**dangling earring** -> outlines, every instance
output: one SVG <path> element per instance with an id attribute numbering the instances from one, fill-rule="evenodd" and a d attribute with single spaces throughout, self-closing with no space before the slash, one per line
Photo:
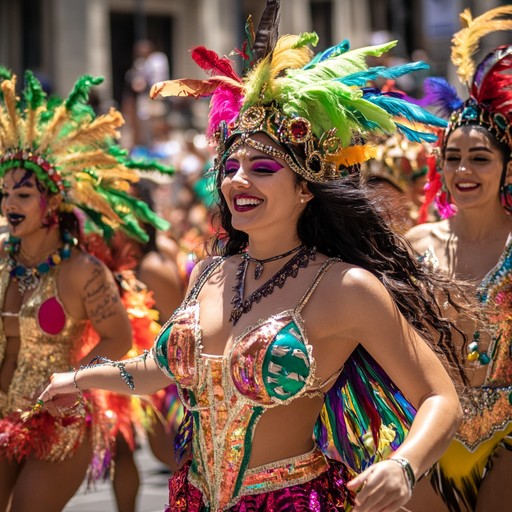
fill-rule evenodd
<path id="1" fill-rule="evenodd" d="M 435 198 L 436 205 L 440 215 L 444 219 L 448 218 L 456 214 L 451 200 L 450 194 L 446 186 L 443 174 L 440 172 L 440 177 L 442 186 Z"/>
<path id="2" fill-rule="evenodd" d="M 52 209 L 47 211 L 45 218 L 42 223 L 42 227 L 49 228 L 54 227 L 52 226 L 58 225 L 59 221 L 57 211 Z"/>

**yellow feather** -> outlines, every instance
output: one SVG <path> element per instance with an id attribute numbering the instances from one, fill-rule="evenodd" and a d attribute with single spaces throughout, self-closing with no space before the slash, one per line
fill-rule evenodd
<path id="1" fill-rule="evenodd" d="M 110 206 L 107 201 L 96 192 L 91 179 L 86 181 L 84 180 L 76 181 L 75 187 L 72 187 L 70 194 L 73 202 L 79 205 L 84 205 L 108 218 L 112 222 L 121 223 L 121 220 Z"/>
<path id="2" fill-rule="evenodd" d="M 111 137 L 118 138 L 119 134 L 118 129 L 123 125 L 124 121 L 122 114 L 114 109 L 112 107 L 108 114 L 100 116 L 90 123 L 80 125 L 76 130 L 61 138 L 56 142 L 52 144 L 52 150 L 54 155 L 58 155 L 62 151 L 67 153 L 69 149 L 78 145 L 86 146 L 89 145 L 96 145 L 103 142 L 106 138 Z"/>
<path id="3" fill-rule="evenodd" d="M 51 120 L 48 125 L 44 129 L 44 133 L 41 139 L 38 149 L 38 153 L 44 154 L 49 147 L 53 148 L 53 144 L 57 137 L 60 129 L 65 122 L 69 120 L 67 113 L 66 108 L 64 104 L 58 106 Z"/>
<path id="4" fill-rule="evenodd" d="M 9 127 L 9 122 L 7 114 L 0 104 L 0 147 L 2 152 L 9 148 L 16 146 L 16 141 L 12 142 L 9 137 L 10 132 Z"/>
<path id="5" fill-rule="evenodd" d="M 16 102 L 17 100 L 15 91 L 16 83 L 16 78 L 14 75 L 11 80 L 5 80 L 2 82 L 1 87 L 4 97 L 4 103 L 7 114 L 7 119 L 8 123 L 6 127 L 5 138 L 9 147 L 17 147 L 19 139 L 18 124 L 18 115 L 16 109 Z"/>
<path id="6" fill-rule="evenodd" d="M 377 148 L 369 145 L 357 145 L 344 148 L 337 154 L 328 159 L 333 162 L 338 166 L 342 165 L 348 167 L 368 160 L 375 157 L 377 154 Z"/>
<path id="7" fill-rule="evenodd" d="M 63 156 L 59 161 L 59 166 L 67 168 L 80 165 L 83 168 L 94 166 L 114 166 L 118 165 L 118 162 L 114 156 L 110 155 L 99 149 L 96 149 L 82 152 L 78 151 Z"/>
<path id="8" fill-rule="evenodd" d="M 32 147 L 37 134 L 36 130 L 37 126 L 37 118 L 42 109 L 43 108 L 37 109 L 26 109 L 26 117 L 24 129 L 25 137 L 25 147 Z"/>
<path id="9" fill-rule="evenodd" d="M 250 105 L 260 100 L 267 101 L 273 97 L 274 93 L 273 89 L 275 81 L 281 74 L 284 70 L 301 68 L 311 60 L 313 53 L 307 46 L 297 48 L 293 48 L 299 39 L 299 35 L 286 35 L 279 38 L 273 52 L 262 59 L 256 64 L 248 74 L 244 81 L 247 87 L 245 99 L 245 103 Z"/>
<path id="10" fill-rule="evenodd" d="M 460 14 L 460 18 L 463 28 L 453 36 L 451 58 L 452 62 L 457 69 L 457 73 L 462 83 L 470 84 L 476 69 L 476 64 L 473 59 L 474 54 L 478 51 L 480 39 L 487 35 L 496 31 L 507 30 L 512 30 L 512 20 L 497 19 L 504 16 L 512 16 L 512 5 L 508 5 L 492 9 L 481 15 L 473 19 L 470 10 L 466 9 Z"/>
<path id="11" fill-rule="evenodd" d="M 299 48 L 293 48 L 299 39 L 299 35 L 285 35 L 279 39 L 273 52 L 271 57 L 271 61 L 270 65 L 271 69 L 270 73 L 272 79 L 278 77 L 284 70 L 291 69 L 300 69 L 312 60 L 313 53 L 306 45 Z"/>

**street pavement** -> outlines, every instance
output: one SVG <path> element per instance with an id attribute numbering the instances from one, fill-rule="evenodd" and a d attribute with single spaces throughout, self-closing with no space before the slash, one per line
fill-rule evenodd
<path id="1" fill-rule="evenodd" d="M 135 456 L 141 482 L 137 502 L 136 512 L 163 512 L 168 499 L 167 485 L 169 476 L 160 462 L 154 458 L 149 449 L 144 445 L 135 451 Z M 117 509 L 111 483 L 109 481 L 97 484 L 94 490 L 87 491 L 82 487 L 64 509 L 64 512 L 116 512 Z"/>

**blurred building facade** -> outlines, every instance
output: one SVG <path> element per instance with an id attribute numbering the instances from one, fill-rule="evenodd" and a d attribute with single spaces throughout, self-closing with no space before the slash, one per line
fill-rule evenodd
<path id="1" fill-rule="evenodd" d="M 244 22 L 249 12 L 258 20 L 265 0 L 0 0 L 0 63 L 19 73 L 28 68 L 35 70 L 44 82 L 57 93 L 67 93 L 78 75 L 86 73 L 105 76 L 105 82 L 100 94 L 119 103 L 125 74 L 133 60 L 133 45 L 136 40 L 148 38 L 169 57 L 171 76 L 200 76 L 200 72 L 185 51 L 196 45 L 203 45 L 225 55 L 242 43 Z M 433 66 L 433 73 L 450 77 L 448 62 L 450 41 L 453 32 L 459 29 L 458 12 L 469 6 L 476 15 L 496 5 L 509 3 L 496 0 L 282 0 L 281 33 L 295 33 L 312 30 L 319 32 L 322 49 L 347 37 L 354 48 L 390 37 L 400 40 L 396 52 L 407 59 L 427 58 Z M 488 41 L 489 48 L 501 41 L 493 36 Z"/>

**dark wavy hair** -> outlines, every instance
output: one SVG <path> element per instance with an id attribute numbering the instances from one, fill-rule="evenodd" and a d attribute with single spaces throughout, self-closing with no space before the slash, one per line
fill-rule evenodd
<path id="1" fill-rule="evenodd" d="M 437 298 L 442 295 L 445 301 L 458 311 L 464 307 L 452 298 L 453 282 L 442 276 L 438 275 L 417 261 L 409 244 L 404 238 L 394 233 L 360 184 L 358 174 L 352 174 L 340 180 L 323 183 L 307 183 L 308 189 L 314 196 L 298 219 L 297 231 L 300 242 L 309 247 L 316 247 L 319 252 L 329 257 L 335 257 L 369 271 L 379 279 L 394 299 L 400 311 L 412 326 L 423 336 L 434 351 L 440 355 L 451 372 L 459 375 L 463 383 L 468 383 L 465 376 L 462 352 L 457 349 L 453 341 L 454 334 L 461 338 L 463 349 L 467 343 L 466 335 L 448 318 L 444 316 Z M 217 233 L 212 245 L 213 253 L 219 255 L 234 255 L 244 250 L 248 242 L 247 234 L 232 227 L 230 209 L 220 192 L 218 213 L 222 230 Z M 217 185 L 219 189 L 223 174 L 219 172 Z M 296 175 L 298 184 L 304 179 Z"/>

